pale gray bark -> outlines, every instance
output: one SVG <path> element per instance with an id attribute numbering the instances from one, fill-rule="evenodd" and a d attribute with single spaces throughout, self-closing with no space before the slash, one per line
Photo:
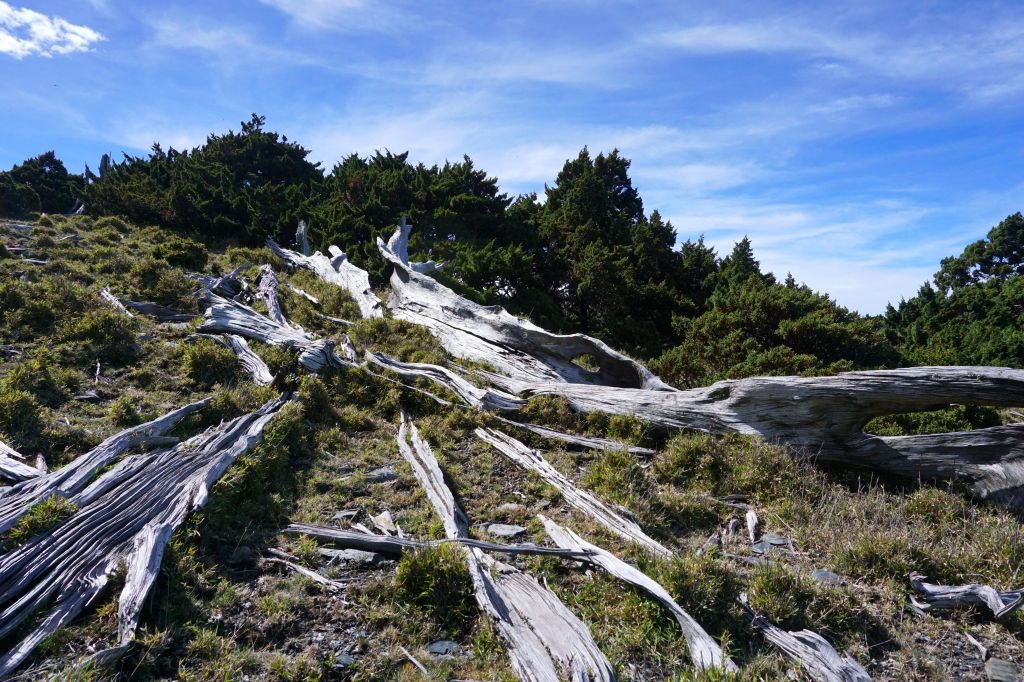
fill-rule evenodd
<path id="1" fill-rule="evenodd" d="M 8 480 L 17 482 L 35 478 L 47 472 L 37 467 L 33 467 L 24 462 L 24 456 L 13 449 L 6 444 L 0 441 L 0 477 Z"/>
<path id="2" fill-rule="evenodd" d="M 505 423 L 531 432 L 548 439 L 560 441 L 576 447 L 608 451 L 620 451 L 624 450 L 632 454 L 649 456 L 655 454 L 654 450 L 647 448 L 631 445 L 608 439 L 578 435 L 562 432 L 539 425 L 513 421 L 500 416 L 495 417 Z"/>
<path id="3" fill-rule="evenodd" d="M 0 491 L 0 533 L 6 532 L 32 507 L 52 495 L 68 498 L 78 494 L 93 480 L 97 473 L 105 469 L 130 450 L 154 442 L 154 438 L 160 437 L 186 417 L 207 406 L 212 400 L 207 398 L 172 411 L 156 419 L 122 431 L 110 437 L 63 468 L 22 482 Z"/>
<path id="4" fill-rule="evenodd" d="M 130 318 L 135 317 L 122 303 L 119 299 L 110 292 L 109 288 L 103 288 L 99 294 L 102 299 L 116 310 L 121 313 Z"/>
<path id="5" fill-rule="evenodd" d="M 274 381 L 274 376 L 270 369 L 260 356 L 255 353 L 241 336 L 230 334 L 219 335 L 207 334 L 197 334 L 189 337 L 186 341 L 196 338 L 204 338 L 212 341 L 229 349 L 235 354 L 242 369 L 254 382 L 260 385 L 269 385 Z"/>
<path id="6" fill-rule="evenodd" d="M 190 512 L 205 505 L 210 487 L 237 458 L 259 442 L 264 427 L 284 403 L 283 397 L 267 403 L 257 411 L 214 427 L 171 449 L 125 458 L 68 499 L 78 507 L 71 516 L 0 557 L 0 639 L 10 635 L 43 610 L 43 618 L 18 635 L 19 641 L 0 656 L 0 676 L 6 677 L 51 633 L 72 620 L 101 593 L 111 574 L 122 564 L 126 566 L 125 583 L 119 598 L 117 654 L 123 652 L 134 636 L 144 600 L 156 578 L 167 541 Z"/>
<path id="7" fill-rule="evenodd" d="M 307 233 L 308 233 L 308 227 L 305 220 L 299 220 L 296 232 L 296 243 L 302 256 L 308 256 L 310 249 Z"/>
<path id="8" fill-rule="evenodd" d="M 453 393 L 470 406 L 480 409 L 503 411 L 517 410 L 524 405 L 524 401 L 501 391 L 491 389 L 479 388 L 451 370 L 436 365 L 421 363 L 404 363 L 383 354 L 367 351 L 364 356 L 366 361 L 393 372 L 405 379 L 412 380 L 423 378 L 439 384 Z"/>
<path id="9" fill-rule="evenodd" d="M 538 515 L 549 537 L 559 547 L 593 553 L 588 561 L 602 568 L 617 578 L 646 592 L 667 609 L 677 621 L 687 641 L 692 662 L 700 669 L 721 668 L 731 671 L 737 670 L 736 666 L 723 652 L 716 641 L 683 609 L 679 606 L 667 591 L 657 582 L 634 567 L 605 550 L 588 542 L 570 529 L 561 526 L 542 515 Z"/>
<path id="10" fill-rule="evenodd" d="M 449 353 L 459 358 L 488 364 L 498 372 L 521 381 L 547 381 L 620 386 L 663 390 L 669 388 L 643 366 L 610 348 L 601 341 L 581 334 L 563 335 L 552 334 L 527 321 L 516 318 L 497 306 L 482 306 L 467 300 L 409 265 L 407 254 L 397 253 L 378 238 L 378 249 L 395 266 L 391 280 L 392 294 L 387 304 L 396 318 L 425 326 Z M 583 355 L 591 356 L 599 365 L 598 371 L 590 371 L 572 361 Z"/>
<path id="11" fill-rule="evenodd" d="M 434 547 L 454 543 L 470 548 L 491 552 L 507 554 L 511 556 L 524 555 L 550 556 L 572 560 L 583 560 L 588 558 L 589 553 L 572 550 L 555 549 L 527 543 L 515 544 L 499 544 L 466 537 L 459 537 L 435 541 L 424 541 L 387 535 L 380 535 L 312 524 L 293 523 L 285 528 L 283 532 L 298 535 L 305 535 L 330 542 L 340 547 L 390 555 L 399 555 L 410 550 Z"/>
<path id="12" fill-rule="evenodd" d="M 160 322 L 168 322 L 179 323 L 188 322 L 194 319 L 197 315 L 193 313 L 182 312 L 165 306 L 150 302 L 141 302 L 129 300 L 124 300 L 123 303 L 126 307 L 153 318 Z"/>
<path id="13" fill-rule="evenodd" d="M 792 632 L 783 630 L 754 613 L 747 604 L 746 595 L 741 595 L 740 600 L 743 607 L 751 618 L 753 624 L 767 640 L 776 646 L 787 656 L 800 664 L 809 677 L 820 682 L 870 682 L 871 678 L 863 667 L 847 654 L 840 654 L 823 638 L 813 631 L 805 630 Z"/>
<path id="14" fill-rule="evenodd" d="M 371 289 L 368 273 L 352 264 L 348 259 L 345 253 L 333 245 L 328 248 L 330 258 L 317 251 L 311 257 L 281 247 L 269 238 L 266 243 L 273 253 L 284 260 L 290 267 L 302 267 L 310 270 L 320 278 L 345 290 L 353 297 L 364 318 L 383 317 L 383 308 L 381 302 Z"/>
<path id="15" fill-rule="evenodd" d="M 235 334 L 273 345 L 294 349 L 298 351 L 298 361 L 306 369 L 315 373 L 329 367 L 336 368 L 351 366 L 350 362 L 336 354 L 334 341 L 314 338 L 302 329 L 290 324 L 281 324 L 241 303 L 208 293 L 206 297 L 208 306 L 199 330 Z"/>
<path id="16" fill-rule="evenodd" d="M 1024 404 L 1024 370 L 992 367 L 920 367 L 903 369 L 850 372 L 828 377 L 768 377 L 721 381 L 709 387 L 682 391 L 659 391 L 551 382 L 524 381 L 493 373 L 479 373 L 498 387 L 518 396 L 555 395 L 566 398 L 575 409 L 633 416 L 664 428 L 697 430 L 715 433 L 737 432 L 785 443 L 820 460 L 859 465 L 909 477 L 959 478 L 969 482 L 980 496 L 1014 506 L 1024 503 L 1024 425 L 1003 426 L 958 433 L 884 438 L 863 433 L 863 427 L 871 418 L 891 414 L 941 409 L 953 404 L 978 404 L 1006 407 Z"/>
<path id="17" fill-rule="evenodd" d="M 1024 589 L 1005 591 L 998 591 L 989 585 L 975 584 L 954 586 L 926 583 L 924 575 L 913 573 L 910 577 L 911 586 L 918 592 L 920 598 L 910 597 L 914 607 L 921 612 L 928 612 L 934 610 L 948 610 L 973 606 L 985 606 L 995 619 L 1002 619 L 1024 606 Z"/>
<path id="18" fill-rule="evenodd" d="M 567 671 L 573 680 L 614 680 L 612 668 L 593 640 L 585 624 L 569 611 L 553 593 L 534 579 L 511 566 L 497 562 L 476 549 L 467 549 L 466 555 L 479 607 L 491 617 L 507 644 L 511 664 L 523 680 L 555 682 L 561 679 L 560 669 Z M 404 414 L 398 437 L 399 450 L 409 463 L 442 521 L 448 538 L 466 537 L 468 521 L 444 481 L 442 473 L 430 448 L 419 436 L 415 425 L 405 419 Z"/>
<path id="19" fill-rule="evenodd" d="M 478 437 L 491 445 L 497 450 L 522 467 L 539 475 L 544 481 L 557 489 L 565 501 L 618 535 L 638 544 L 655 554 L 664 557 L 672 556 L 670 550 L 645 534 L 637 524 L 614 511 L 607 505 L 588 492 L 579 488 L 544 459 L 539 452 L 532 450 L 520 441 L 494 429 L 484 429 L 478 428 L 475 432 Z"/>

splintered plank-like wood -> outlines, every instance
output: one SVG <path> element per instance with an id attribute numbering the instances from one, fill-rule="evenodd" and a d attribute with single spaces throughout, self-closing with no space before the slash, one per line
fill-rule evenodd
<path id="1" fill-rule="evenodd" d="M 368 273 L 349 262 L 346 254 L 333 245 L 328 250 L 332 257 L 326 256 L 318 251 L 310 256 L 280 247 L 274 240 L 268 239 L 267 243 L 272 252 L 284 260 L 289 266 L 309 269 L 320 278 L 345 290 L 353 297 L 364 318 L 383 317 L 383 307 L 378 297 L 374 294 L 370 285 Z"/>
<path id="2" fill-rule="evenodd" d="M 539 452 L 533 450 L 514 438 L 494 429 L 477 428 L 475 432 L 478 437 L 522 467 L 537 474 L 547 483 L 558 489 L 564 500 L 594 520 L 620 536 L 638 544 L 656 555 L 664 557 L 671 556 L 671 551 L 644 533 L 637 524 L 616 512 L 589 492 L 579 488 L 544 459 Z"/>
<path id="3" fill-rule="evenodd" d="M 847 654 L 840 654 L 820 635 L 810 630 L 786 631 L 771 623 L 751 610 L 744 595 L 740 595 L 740 603 L 750 617 L 755 628 L 759 630 L 765 638 L 791 659 L 800 664 L 803 669 L 811 678 L 820 682 L 870 682 L 871 678 L 863 667 Z"/>
<path id="4" fill-rule="evenodd" d="M 205 505 L 211 486 L 238 457 L 260 442 L 263 429 L 286 401 L 283 397 L 270 401 L 256 411 L 213 427 L 181 444 L 148 454 L 127 456 L 68 499 L 77 507 L 71 516 L 0 557 L 0 639 L 19 633 L 11 647 L 0 655 L 0 678 L 10 675 L 42 640 L 69 622 L 98 597 L 114 571 L 125 565 L 125 583 L 119 597 L 118 643 L 107 659 L 123 652 L 134 636 L 144 600 L 157 576 L 166 544 L 174 531 L 192 511 Z"/>
<path id="5" fill-rule="evenodd" d="M 598 384 L 665 390 L 670 388 L 639 363 L 615 351 L 599 340 L 581 334 L 557 335 L 511 315 L 498 306 L 483 306 L 470 301 L 409 265 L 407 253 L 407 232 L 400 227 L 388 245 L 378 237 L 378 247 L 383 256 L 395 267 L 390 281 L 393 292 L 387 304 L 396 318 L 425 326 L 452 356 L 487 364 L 502 374 L 522 380 Z M 583 355 L 589 356 L 600 366 L 597 371 L 589 370 L 573 361 Z"/>
<path id="6" fill-rule="evenodd" d="M 667 591 L 657 582 L 634 567 L 605 550 L 588 542 L 570 529 L 561 526 L 542 515 L 538 515 L 549 537 L 559 547 L 581 551 L 589 551 L 592 555 L 588 561 L 599 566 L 615 577 L 646 592 L 667 609 L 677 621 L 687 641 L 692 662 L 700 669 L 719 668 L 731 671 L 737 670 L 735 664 L 726 656 L 716 641 L 684 610 L 679 606 Z"/>
<path id="7" fill-rule="evenodd" d="M 478 604 L 494 621 L 499 632 L 507 643 L 511 664 L 523 680 L 556 682 L 567 676 L 574 680 L 592 681 L 614 680 L 614 674 L 610 664 L 595 643 L 586 626 L 547 588 L 512 566 L 498 562 L 476 549 L 466 549 L 466 555 Z M 468 522 L 447 485 L 436 459 L 414 425 L 404 415 L 398 436 L 399 448 L 426 492 L 429 500 L 441 519 L 448 537 L 464 537 L 467 533 Z"/>

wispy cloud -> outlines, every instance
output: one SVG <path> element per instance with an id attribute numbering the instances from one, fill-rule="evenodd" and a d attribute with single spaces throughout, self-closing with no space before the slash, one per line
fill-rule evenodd
<path id="1" fill-rule="evenodd" d="M 379 2 L 368 0 L 259 0 L 260 3 L 273 8 L 285 14 L 297 25 L 305 29 L 316 31 L 328 30 L 337 31 L 367 30 L 385 33 L 396 32 L 401 28 L 408 16 L 391 3 Z"/>
<path id="2" fill-rule="evenodd" d="M 819 61 L 814 66 L 824 73 L 852 76 L 869 72 L 876 78 L 927 81 L 942 88 L 958 90 L 974 96 L 996 97 L 1019 93 L 1024 84 L 1019 75 L 1024 66 L 1024 25 L 1019 14 L 987 18 L 982 22 L 962 19 L 954 24 L 929 26 L 927 31 L 887 32 L 878 24 L 869 32 L 817 20 L 813 26 L 804 20 L 783 17 L 758 20 L 704 23 L 659 31 L 641 39 L 646 43 L 687 53 L 710 55 L 737 53 L 788 54 Z"/>
<path id="3" fill-rule="evenodd" d="M 60 17 L 48 16 L 30 9 L 13 7 L 7 3 L 0 1 L 0 53 L 19 59 L 33 55 L 48 57 L 92 50 L 94 44 L 105 39 L 103 35 L 88 27 L 71 23 Z"/>

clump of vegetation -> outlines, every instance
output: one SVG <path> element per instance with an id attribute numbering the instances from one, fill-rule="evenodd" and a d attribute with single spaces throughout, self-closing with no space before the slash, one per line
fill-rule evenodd
<path id="1" fill-rule="evenodd" d="M 395 589 L 399 599 L 417 606 L 449 632 L 463 633 L 477 613 L 472 582 L 463 550 L 456 545 L 446 544 L 433 548 L 424 549 L 405 553 L 398 564 L 395 575 Z"/>
<path id="2" fill-rule="evenodd" d="M 61 335 L 64 340 L 81 343 L 77 350 L 78 355 L 120 365 L 125 363 L 134 356 L 137 348 L 135 342 L 135 332 L 136 326 L 134 320 L 113 309 L 97 309 L 88 311 L 68 321 L 63 325 Z"/>
<path id="3" fill-rule="evenodd" d="M 207 264 L 208 252 L 204 245 L 190 238 L 177 236 L 172 236 L 157 246 L 154 250 L 154 256 L 165 261 L 170 265 L 195 270 L 201 270 Z"/>
<path id="4" fill-rule="evenodd" d="M 51 528 L 72 515 L 78 509 L 73 503 L 55 494 L 34 505 L 5 533 L 0 538 L 0 545 L 7 551 L 25 542 L 31 538 Z"/>
<path id="5" fill-rule="evenodd" d="M 866 608 L 851 595 L 840 588 L 821 585 L 808 576 L 788 568 L 769 564 L 756 569 L 751 579 L 748 594 L 751 608 L 771 622 L 787 630 L 811 629 L 842 645 L 863 637 L 870 624 Z"/>
<path id="6" fill-rule="evenodd" d="M 13 439 L 18 446 L 25 447 L 30 447 L 34 445 L 39 437 L 42 426 L 39 405 L 32 395 L 24 391 L 13 389 L 0 392 L 0 432 Z"/>
<path id="7" fill-rule="evenodd" d="M 209 388 L 216 384 L 229 384 L 240 376 L 238 361 L 233 351 L 209 339 L 198 339 L 191 343 L 183 344 L 181 354 L 184 371 L 187 376 L 203 388 Z"/>

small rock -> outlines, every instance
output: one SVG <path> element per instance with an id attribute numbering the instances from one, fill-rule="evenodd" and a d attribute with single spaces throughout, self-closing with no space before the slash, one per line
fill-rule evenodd
<path id="1" fill-rule="evenodd" d="M 320 554 L 329 558 L 332 563 L 339 563 L 357 565 L 363 565 L 372 567 L 379 565 L 387 560 L 383 554 L 355 549 L 342 549 L 324 548 L 322 547 L 318 549 Z"/>
<path id="2" fill-rule="evenodd" d="M 513 538 L 525 533 L 527 529 L 521 526 L 508 524 L 492 523 L 487 526 L 486 531 L 492 536 L 500 538 Z"/>
<path id="3" fill-rule="evenodd" d="M 354 658 L 348 653 L 339 652 L 335 654 L 333 667 L 338 668 L 343 668 L 348 667 L 354 664 Z"/>
<path id="4" fill-rule="evenodd" d="M 457 654 L 461 653 L 461 648 L 459 644 L 453 641 L 448 640 L 434 641 L 428 645 L 427 650 L 432 656 L 443 656 Z"/>
<path id="5" fill-rule="evenodd" d="M 762 536 L 761 540 L 771 545 L 784 547 L 789 545 L 789 539 L 783 536 L 773 532 L 767 532 Z"/>
<path id="6" fill-rule="evenodd" d="M 84 393 L 74 396 L 72 400 L 81 401 L 98 402 L 104 399 L 94 391 L 90 390 Z"/>
<path id="7" fill-rule="evenodd" d="M 517 512 L 521 511 L 525 508 L 520 504 L 512 502 L 508 502 L 500 505 L 497 510 L 501 512 Z"/>
<path id="8" fill-rule="evenodd" d="M 378 515 L 370 517 L 371 521 L 382 531 L 387 534 L 394 535 L 398 529 L 389 510 L 386 510 Z"/>
<path id="9" fill-rule="evenodd" d="M 398 476 L 394 468 L 390 464 L 370 471 L 366 475 L 366 480 L 375 483 L 381 483 L 396 480 Z"/>
<path id="10" fill-rule="evenodd" d="M 242 545 L 236 548 L 229 559 L 229 563 L 236 566 L 250 566 L 255 564 L 256 558 L 256 554 L 252 548 L 248 546 Z"/>
<path id="11" fill-rule="evenodd" d="M 812 578 L 819 582 L 838 585 L 846 585 L 847 581 L 841 576 L 827 569 L 820 568 L 814 570 L 812 573 Z"/>
<path id="12" fill-rule="evenodd" d="M 985 670 L 988 678 L 994 682 L 1016 682 L 1020 679 L 1020 669 L 1014 663 L 1000 659 L 994 658 L 990 658 L 985 664 Z"/>

